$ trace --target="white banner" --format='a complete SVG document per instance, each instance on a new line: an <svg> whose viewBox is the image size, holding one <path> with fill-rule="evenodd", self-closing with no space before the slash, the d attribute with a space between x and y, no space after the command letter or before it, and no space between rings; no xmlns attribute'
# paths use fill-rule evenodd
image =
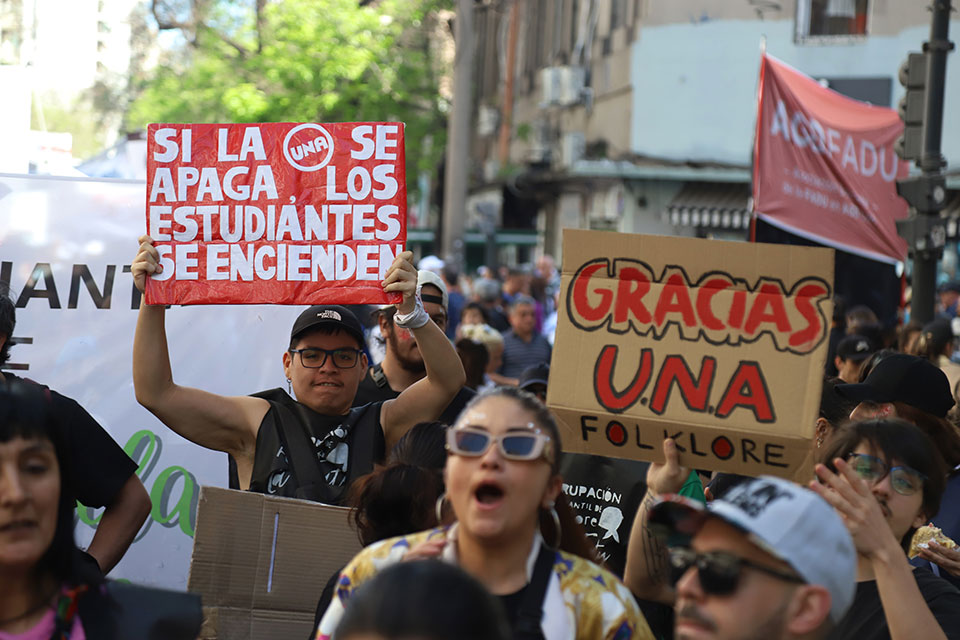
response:
<svg viewBox="0 0 960 640"><path fill-rule="evenodd" d="M139 300L128 269L137 249L137 239L145 230L145 182L0 175L0 281L9 282L17 307L16 344L11 351L12 373L33 379L79 402L140 465L138 473L152 499L152 512L127 554L110 577L182 590L186 588L199 485L227 486L227 455L202 449L170 431L135 401L131 372L132 344ZM285 384L280 358L288 345L290 328L301 308L274 306L175 307L167 312L167 331L175 381L224 395L242 395ZM77 542L85 547L92 538L99 511L77 508Z"/></svg>

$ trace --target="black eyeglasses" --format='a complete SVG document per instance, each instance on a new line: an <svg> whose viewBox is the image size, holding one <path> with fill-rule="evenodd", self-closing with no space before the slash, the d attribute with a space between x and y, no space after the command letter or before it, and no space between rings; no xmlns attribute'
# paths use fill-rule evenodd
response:
<svg viewBox="0 0 960 640"><path fill-rule="evenodd" d="M350 348L341 348L330 350L315 348L306 348L302 349L289 349L290 353L299 354L302 365L307 368L319 368L323 367L327 360L328 355L332 357L333 364L338 368L347 369L354 367L357 363L362 352L358 349Z"/></svg>
<svg viewBox="0 0 960 640"><path fill-rule="evenodd" d="M850 453L847 458L850 465L856 474L871 484L875 484L889 474L892 488L898 493L907 496L912 495L923 489L923 482L927 479L925 475L911 467L902 465L891 467L883 460L874 456L858 453Z"/></svg>
<svg viewBox="0 0 960 640"><path fill-rule="evenodd" d="M672 570L671 579L674 585L693 566L697 567L699 583L704 593L714 595L729 595L737 589L743 567L760 571L789 582L802 584L806 581L793 574L755 563L727 552L712 552L698 553L689 547L673 547L669 551Z"/></svg>

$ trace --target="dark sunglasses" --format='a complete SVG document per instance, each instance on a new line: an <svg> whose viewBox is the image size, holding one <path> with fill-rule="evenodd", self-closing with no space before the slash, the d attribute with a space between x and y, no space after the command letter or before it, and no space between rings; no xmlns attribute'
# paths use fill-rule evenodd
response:
<svg viewBox="0 0 960 640"><path fill-rule="evenodd" d="M460 456L477 457L484 455L495 442L499 445L500 452L505 458L513 460L536 460L542 456L549 460L552 453L552 445L549 436L536 431L526 430L518 432L508 432L499 436L495 436L484 430L467 426L458 428L452 428L447 431L447 450Z"/></svg>
<svg viewBox="0 0 960 640"><path fill-rule="evenodd" d="M704 593L712 595L729 595L737 589L743 568L750 568L789 582L802 584L806 581L796 575L758 564L726 552L711 552L699 553L688 547L674 547L669 550L672 571L671 580L674 586L691 567L696 567L700 585Z"/></svg>
<svg viewBox="0 0 960 640"><path fill-rule="evenodd" d="M847 456L847 461L856 474L872 485L880 481L889 474L892 488L898 493L905 496L912 495L922 490L923 483L927 478L924 474L908 466L901 465L890 467L887 462L874 456L858 453L852 453Z"/></svg>

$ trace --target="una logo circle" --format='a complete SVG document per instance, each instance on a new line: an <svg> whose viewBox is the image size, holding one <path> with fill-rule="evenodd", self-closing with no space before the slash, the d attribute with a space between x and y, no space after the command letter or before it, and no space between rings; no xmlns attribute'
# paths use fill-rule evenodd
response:
<svg viewBox="0 0 960 640"><path fill-rule="evenodd" d="M327 165L332 157L334 149L333 137L320 125L309 123L294 126L286 135L283 144L283 153L285 158L293 167L302 171L310 172L318 170Z"/></svg>

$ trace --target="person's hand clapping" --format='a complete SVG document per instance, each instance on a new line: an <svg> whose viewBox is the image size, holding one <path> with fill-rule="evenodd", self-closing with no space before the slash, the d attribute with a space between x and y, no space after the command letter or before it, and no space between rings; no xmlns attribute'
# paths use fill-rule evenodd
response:
<svg viewBox="0 0 960 640"><path fill-rule="evenodd" d="M142 294L145 290L146 277L163 272L163 268L159 261L159 255L156 249L153 245L153 239L148 235L143 235L137 240L140 243L138 252L131 265L131 273L136 287Z"/></svg>

